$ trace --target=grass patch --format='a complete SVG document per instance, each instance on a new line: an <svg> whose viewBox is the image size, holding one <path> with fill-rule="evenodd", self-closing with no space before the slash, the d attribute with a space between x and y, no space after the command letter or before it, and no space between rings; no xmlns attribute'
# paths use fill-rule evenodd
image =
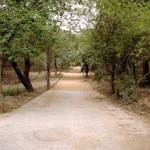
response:
<svg viewBox="0 0 150 150"><path fill-rule="evenodd" d="M9 89L8 89L4 91L3 92L3 96L16 96L26 92L27 91L23 88L11 88Z"/></svg>

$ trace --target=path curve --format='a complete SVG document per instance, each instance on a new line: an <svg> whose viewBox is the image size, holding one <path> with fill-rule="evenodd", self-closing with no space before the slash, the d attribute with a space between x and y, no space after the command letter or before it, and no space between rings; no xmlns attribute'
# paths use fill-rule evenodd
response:
<svg viewBox="0 0 150 150"><path fill-rule="evenodd" d="M12 113L4 114L0 114L0 150L150 150L150 126L137 116L129 113L121 108L112 105L104 96L97 92L93 90L90 84L85 81L82 76L79 72L79 68L73 68L69 73L64 73L64 77L49 91L34 99L30 102L17 110L13 111Z"/></svg>

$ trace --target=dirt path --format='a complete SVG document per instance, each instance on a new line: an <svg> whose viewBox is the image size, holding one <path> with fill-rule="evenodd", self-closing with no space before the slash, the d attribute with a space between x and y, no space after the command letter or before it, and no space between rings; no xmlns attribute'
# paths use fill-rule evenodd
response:
<svg viewBox="0 0 150 150"><path fill-rule="evenodd" d="M150 125L137 116L128 113L121 108L112 105L110 102L106 101L106 98L102 95L93 90L91 86L85 81L83 79L77 68L68 73L65 73L63 78L59 82L52 90L47 92L36 98L24 106L19 109L7 114L0 115L0 150L150 150Z"/></svg>

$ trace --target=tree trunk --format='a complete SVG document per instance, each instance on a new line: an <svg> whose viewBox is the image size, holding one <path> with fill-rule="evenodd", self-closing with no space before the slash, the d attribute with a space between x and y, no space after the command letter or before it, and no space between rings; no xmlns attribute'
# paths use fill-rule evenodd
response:
<svg viewBox="0 0 150 150"><path fill-rule="evenodd" d="M89 67L87 63L85 61L85 67L86 79L88 77Z"/></svg>
<svg viewBox="0 0 150 150"><path fill-rule="evenodd" d="M122 74L126 72L127 70L127 58L126 58L122 60L121 59L120 71L119 69L119 74Z"/></svg>
<svg viewBox="0 0 150 150"><path fill-rule="evenodd" d="M54 60L55 72L55 77L57 77L57 57L56 55Z"/></svg>
<svg viewBox="0 0 150 150"><path fill-rule="evenodd" d="M44 63L44 68L45 78L47 78L47 63Z"/></svg>
<svg viewBox="0 0 150 150"><path fill-rule="evenodd" d="M132 66L133 68L133 75L135 82L136 84L137 82L137 74L136 70L136 66L133 62Z"/></svg>
<svg viewBox="0 0 150 150"><path fill-rule="evenodd" d="M21 82L24 86L27 91L29 92L33 92L34 90L29 77L30 65L30 59L29 58L25 58L24 62L25 68L24 67L24 71L23 75L19 67L18 68L18 64L15 62L11 62L14 69L17 75Z"/></svg>
<svg viewBox="0 0 150 150"><path fill-rule="evenodd" d="M0 98L2 95L2 65L3 57L1 51L0 53Z"/></svg>
<svg viewBox="0 0 150 150"><path fill-rule="evenodd" d="M145 76L146 74L146 82L149 86L150 84L150 80L149 67L149 60L145 60L144 62L143 60L143 75Z"/></svg>
<svg viewBox="0 0 150 150"><path fill-rule="evenodd" d="M115 70L116 66L114 65L112 66L111 77L111 93L114 94L115 94Z"/></svg>
<svg viewBox="0 0 150 150"><path fill-rule="evenodd" d="M47 61L47 90L50 90L50 79L51 73L50 75L51 71L50 73L51 63L51 51L49 50L46 51Z"/></svg>
<svg viewBox="0 0 150 150"><path fill-rule="evenodd" d="M3 62L3 56L1 52L0 53L0 97L2 109L2 112L4 112L4 105L3 92L2 84L3 78L2 80L3 76L2 74L3 70L3 64L2 66Z"/></svg>
<svg viewBox="0 0 150 150"><path fill-rule="evenodd" d="M41 74L41 65L42 64L38 63L38 73Z"/></svg>
<svg viewBox="0 0 150 150"><path fill-rule="evenodd" d="M126 60L124 60L124 61L121 66L122 66L122 72L121 73L127 72L126 71Z"/></svg>

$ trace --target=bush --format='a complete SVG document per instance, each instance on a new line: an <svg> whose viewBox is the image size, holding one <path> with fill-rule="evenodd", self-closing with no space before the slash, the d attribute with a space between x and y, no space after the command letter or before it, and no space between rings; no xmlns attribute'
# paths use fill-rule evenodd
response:
<svg viewBox="0 0 150 150"><path fill-rule="evenodd" d="M98 81L102 80L105 76L106 78L106 72L103 70L98 70L100 69L96 70L95 75L95 79Z"/></svg>
<svg viewBox="0 0 150 150"><path fill-rule="evenodd" d="M3 96L16 96L26 92L26 90L22 88L12 88L14 89L11 88L9 89L8 89L4 91L3 92Z"/></svg>
<svg viewBox="0 0 150 150"><path fill-rule="evenodd" d="M119 98L120 98L126 101L133 100L135 97L136 99L136 86L135 81L132 75L128 74L122 74L120 78L115 81L115 87L116 93L118 97Z"/></svg>

